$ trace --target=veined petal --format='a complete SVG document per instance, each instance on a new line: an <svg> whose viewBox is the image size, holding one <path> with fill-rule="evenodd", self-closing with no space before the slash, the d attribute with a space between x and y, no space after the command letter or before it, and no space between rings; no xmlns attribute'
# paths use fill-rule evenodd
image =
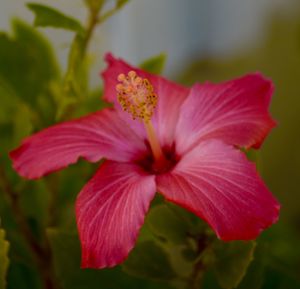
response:
<svg viewBox="0 0 300 289"><path fill-rule="evenodd" d="M106 109L90 115L74 120L55 125L43 130L24 140L20 147L11 152L10 156L13 161L14 169L22 176L30 179L34 179L65 167L76 162L80 156L91 162L96 162L105 157L112 160L123 161L129 161L137 158L146 148L143 140L136 135L121 118L118 117L118 113L111 109Z"/></svg>
<svg viewBox="0 0 300 289"><path fill-rule="evenodd" d="M247 160L244 154L232 147L219 141L211 140L203 142L183 157L174 169L169 173L157 177L157 183L158 189L167 199L184 207L193 212L201 218L207 221L220 239L227 240L244 240L253 239L257 237L261 231L277 221L280 207L278 203L266 187L257 174L255 165Z"/></svg>
<svg viewBox="0 0 300 289"><path fill-rule="evenodd" d="M133 247L137 238L140 229L144 221L144 217L155 194L156 188L154 176L148 175L139 167L133 164L119 163L110 161L106 161L100 168L96 174L87 184L83 189L77 198L76 207L77 222L78 226L82 249L82 268L98 268L111 267L122 262L127 256Z"/></svg>
<svg viewBox="0 0 300 289"><path fill-rule="evenodd" d="M108 67L102 74L104 81L104 96L107 101L112 102L120 109L121 109L116 96L116 86L118 83L117 79L119 74L126 74L130 71L134 71L143 78L147 78L151 82L158 97L158 102L152 120L157 134L162 146L168 146L172 144L174 137L174 131L178 119L180 107L187 96L189 92L189 89L172 82L162 77L152 74L130 65L121 59L114 58L111 54L106 54L106 60L108 63ZM126 113L122 113L123 117L129 122L130 126L135 128L141 134L145 137L146 134L141 123L132 120L130 115Z"/></svg>
<svg viewBox="0 0 300 289"><path fill-rule="evenodd" d="M183 104L181 110L180 116L176 130L176 144L178 153L183 153L195 146L200 140L212 138L220 139L229 144L250 148L251 147L258 148L271 129L275 126L275 122L271 117L268 112L271 96L273 92L273 86L272 82L266 79L261 74L257 73L247 75L237 79L219 84L214 84L208 83L201 85L198 84L193 87L189 96Z"/></svg>

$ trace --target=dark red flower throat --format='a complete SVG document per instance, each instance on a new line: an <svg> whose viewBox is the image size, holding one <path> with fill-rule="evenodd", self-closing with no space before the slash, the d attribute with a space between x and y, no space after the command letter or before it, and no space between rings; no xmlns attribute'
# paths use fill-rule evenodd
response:
<svg viewBox="0 0 300 289"><path fill-rule="evenodd" d="M165 173L171 171L179 161L180 157L176 152L175 142L172 146L166 146L162 148L162 152L164 156L164 157L163 161L157 161L154 157L148 140L145 140L147 148L147 151L144 156L135 162L142 167L145 171L151 174L155 174L156 175Z"/></svg>

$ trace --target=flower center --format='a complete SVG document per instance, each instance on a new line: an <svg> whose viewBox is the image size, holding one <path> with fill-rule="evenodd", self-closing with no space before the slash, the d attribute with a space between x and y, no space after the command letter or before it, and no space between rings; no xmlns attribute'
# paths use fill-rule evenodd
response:
<svg viewBox="0 0 300 289"><path fill-rule="evenodd" d="M154 110L157 104L158 96L154 93L154 89L153 87L148 79L139 77L135 71L131 71L126 75L121 73L118 77L118 81L121 82L116 86L118 102L122 105L123 110L131 114L134 120L137 119L143 121L147 134L148 140L150 145L157 169L160 170L168 164L168 161L165 157L151 121L151 117L153 116Z"/></svg>

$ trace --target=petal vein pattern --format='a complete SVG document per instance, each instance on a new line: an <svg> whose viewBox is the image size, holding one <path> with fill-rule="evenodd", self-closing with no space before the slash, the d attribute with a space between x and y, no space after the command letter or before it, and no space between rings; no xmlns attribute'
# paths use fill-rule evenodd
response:
<svg viewBox="0 0 300 289"><path fill-rule="evenodd" d="M104 157L114 160L121 161L130 161L139 157L146 149L143 139L137 136L133 130L120 118L118 113L112 109L105 109L88 116L56 125L46 129L24 140L19 148L10 153L14 167L21 175L30 179L38 178L51 172L58 170L76 162L80 156L89 161L94 162L98 161Z"/></svg>
<svg viewBox="0 0 300 289"><path fill-rule="evenodd" d="M200 217L207 221L219 237L224 240L247 240L256 238L261 231L277 221L279 213L279 205L258 176L256 172L255 165L248 161L242 152L220 141L212 140L202 142L182 158L175 168L171 172L156 177L158 189L167 199L180 205L190 210Z"/></svg>
<svg viewBox="0 0 300 289"><path fill-rule="evenodd" d="M273 90L273 86L271 82L257 73L248 75L234 80L219 84L212 84L208 83L201 85L198 84L193 87L190 94L181 107L180 115L176 129L176 145L178 153L183 153L193 148L201 141L208 139L219 139L229 144L236 145L242 147L251 147L258 148L271 129L275 126L275 122L270 116L268 111L270 100Z"/></svg>
<svg viewBox="0 0 300 289"><path fill-rule="evenodd" d="M160 76L152 74L130 65L121 59L114 58L111 54L106 54L106 60L109 66L102 74L105 86L104 96L107 101L112 102L121 110L120 104L117 101L115 88L118 83L117 79L119 74L126 74L130 71L135 71L140 77L148 79L154 88L154 91L158 97L158 102L152 120L162 146L169 146L173 143L176 124L179 116L180 107L188 95L190 90L190 89L175 83ZM131 127L141 135L145 136L145 132L141 123L132 119L126 112L121 112L122 116Z"/></svg>
<svg viewBox="0 0 300 289"><path fill-rule="evenodd" d="M138 166L131 164L106 161L99 169L95 176L89 181L78 196L76 204L76 213L79 232L82 248L82 267L96 268L111 267L123 261L127 256L134 245L141 227L144 221L145 215L156 192L155 177L147 174Z"/></svg>

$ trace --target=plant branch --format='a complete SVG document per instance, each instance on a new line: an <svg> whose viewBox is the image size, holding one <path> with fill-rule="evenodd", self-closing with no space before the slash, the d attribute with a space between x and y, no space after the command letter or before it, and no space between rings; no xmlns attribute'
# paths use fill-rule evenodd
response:
<svg viewBox="0 0 300 289"><path fill-rule="evenodd" d="M57 215L58 211L57 208L57 204L56 204L58 200L59 194L60 174L56 174L51 176L50 176L46 179L46 183L51 194L51 198L49 202L48 211L48 227L55 227L57 224Z"/></svg>
<svg viewBox="0 0 300 289"><path fill-rule="evenodd" d="M202 278L205 271L207 267L207 262L204 261L205 254L210 247L210 243L209 239L206 234L201 234L196 241L197 241L197 246L198 256L194 264L194 266L190 276L188 279L188 288L195 289L199 289L202 287L201 284Z"/></svg>
<svg viewBox="0 0 300 289"><path fill-rule="evenodd" d="M89 9L90 13L89 14L88 23L83 36L79 34L76 35L71 46L71 49L69 59L68 66L65 78L65 82L74 79L74 75L80 68L85 58L87 49L91 39L94 31L98 23L98 15L102 9L102 5L96 8L98 9Z"/></svg>
<svg viewBox="0 0 300 289"><path fill-rule="evenodd" d="M70 103L64 108L64 112L62 115L63 118L69 118L72 113L74 109L74 106L78 100L83 94L82 89L85 85L84 81L86 73L80 74L83 70L86 57L86 53L91 39L93 35L95 29L98 24L98 16L102 8L102 5L98 6L98 7L89 9L89 16L87 26L84 34L76 34L74 39L71 45L68 62L67 71L66 71L62 87L62 90L66 100L69 100Z"/></svg>
<svg viewBox="0 0 300 289"><path fill-rule="evenodd" d="M31 250L38 269L40 273L43 280L44 286L47 289L59 289L60 287L56 284L51 260L52 258L51 251L46 238L45 239L45 244L41 245L36 239L31 230L27 222L26 217L23 212L21 206L20 208L18 193L14 191L13 187L11 185L9 180L6 175L4 168L0 165L0 184L3 188L3 190L10 204L15 218L20 231Z"/></svg>
<svg viewBox="0 0 300 289"><path fill-rule="evenodd" d="M100 13L102 6L101 6L96 10L90 10L90 14L88 23L85 35L83 42L82 52L82 56L85 56L89 43L92 37L94 31L96 27L99 23L98 18L98 14Z"/></svg>
<svg viewBox="0 0 300 289"><path fill-rule="evenodd" d="M204 264L203 263L201 257L200 260L199 260L195 263L194 268L191 275L189 279L188 286L188 288L193 289L200 289L201 287L201 281L205 268Z"/></svg>

